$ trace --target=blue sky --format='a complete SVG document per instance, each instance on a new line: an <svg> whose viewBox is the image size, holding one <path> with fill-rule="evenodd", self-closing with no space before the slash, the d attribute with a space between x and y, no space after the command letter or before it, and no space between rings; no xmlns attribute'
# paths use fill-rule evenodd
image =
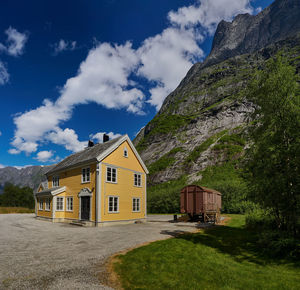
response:
<svg viewBox="0 0 300 290"><path fill-rule="evenodd" d="M270 4L272 0L253 1L243 0L180 0L110 0L20 1L2 1L0 12L0 93L1 100L0 115L0 166L21 166L53 163L85 147L87 140L92 139L96 142L101 140L103 132L110 133L111 137L126 133L133 139L136 133L153 118L165 98L179 83L193 63L203 60L210 50L212 39L217 23L222 19L230 21L238 13L256 13Z"/></svg>

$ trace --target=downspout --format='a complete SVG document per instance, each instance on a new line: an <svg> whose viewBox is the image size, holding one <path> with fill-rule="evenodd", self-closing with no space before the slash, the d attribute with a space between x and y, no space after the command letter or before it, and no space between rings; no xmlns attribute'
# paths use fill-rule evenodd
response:
<svg viewBox="0 0 300 290"><path fill-rule="evenodd" d="M36 194L34 194L35 204L35 214L37 217L37 199Z"/></svg>
<svg viewBox="0 0 300 290"><path fill-rule="evenodd" d="M147 218L147 175L145 172L145 218Z"/></svg>
<svg viewBox="0 0 300 290"><path fill-rule="evenodd" d="M97 226L101 221L101 168L102 164L103 163L99 162L96 167L96 197L95 214L95 225Z"/></svg>

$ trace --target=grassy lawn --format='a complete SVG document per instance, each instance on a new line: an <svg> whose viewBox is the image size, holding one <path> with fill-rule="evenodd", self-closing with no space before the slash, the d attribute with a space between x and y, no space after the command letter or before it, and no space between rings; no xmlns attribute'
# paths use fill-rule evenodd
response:
<svg viewBox="0 0 300 290"><path fill-rule="evenodd" d="M33 213L35 212L34 209L30 209L22 207L0 207L0 214L4 214L17 213Z"/></svg>
<svg viewBox="0 0 300 290"><path fill-rule="evenodd" d="M186 234L170 239L153 243L133 250L124 255L118 256L118 262L114 263L114 268L121 280L122 286L126 289L222 289L300 289L300 264L268 258L261 255L261 251L255 245L255 235L244 228L244 216L238 215L230 215L231 221L225 226L217 226L195 234Z"/></svg>

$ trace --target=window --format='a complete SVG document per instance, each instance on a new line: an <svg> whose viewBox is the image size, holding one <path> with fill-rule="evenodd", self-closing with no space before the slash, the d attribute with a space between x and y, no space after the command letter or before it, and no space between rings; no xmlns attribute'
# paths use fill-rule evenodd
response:
<svg viewBox="0 0 300 290"><path fill-rule="evenodd" d="M64 209L64 198L62 197L57 197L56 204L56 210L59 211L63 211Z"/></svg>
<svg viewBox="0 0 300 290"><path fill-rule="evenodd" d="M123 153L125 154L122 156L127 157L128 157L128 151L126 147L125 146Z"/></svg>
<svg viewBox="0 0 300 290"><path fill-rule="evenodd" d="M82 183L85 183L90 182L90 169L89 167L87 168L83 168L82 171Z"/></svg>
<svg viewBox="0 0 300 290"><path fill-rule="evenodd" d="M109 209L109 213L118 213L119 211L119 197L113 196L109 196L109 206L108 204Z"/></svg>
<svg viewBox="0 0 300 290"><path fill-rule="evenodd" d="M43 200L39 200L39 210L43 210Z"/></svg>
<svg viewBox="0 0 300 290"><path fill-rule="evenodd" d="M45 209L46 211L50 211L50 198L47 198L45 201Z"/></svg>
<svg viewBox="0 0 300 290"><path fill-rule="evenodd" d="M108 167L107 168L106 181L108 182L117 183L117 170L116 168Z"/></svg>
<svg viewBox="0 0 300 290"><path fill-rule="evenodd" d="M136 186L141 187L141 174L134 174L134 186Z"/></svg>
<svg viewBox="0 0 300 290"><path fill-rule="evenodd" d="M67 209L65 210L69 211L73 211L73 197L67 197L67 201L66 206L67 204Z"/></svg>
<svg viewBox="0 0 300 290"><path fill-rule="evenodd" d="M54 187L58 187L59 185L59 176L53 176L52 182L52 186Z"/></svg>
<svg viewBox="0 0 300 290"><path fill-rule="evenodd" d="M140 212L140 198L133 198L133 205L132 203L133 208L133 212Z"/></svg>

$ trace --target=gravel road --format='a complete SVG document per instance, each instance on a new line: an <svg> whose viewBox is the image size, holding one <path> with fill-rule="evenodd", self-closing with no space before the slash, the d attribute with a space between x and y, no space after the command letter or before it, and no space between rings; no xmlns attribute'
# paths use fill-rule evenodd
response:
<svg viewBox="0 0 300 290"><path fill-rule="evenodd" d="M43 221L35 219L33 214L1 214L0 219L0 289L111 289L105 285L107 277L105 270L105 261L112 255L120 251L137 246L146 242L168 238L179 232L195 231L195 226L171 223L166 221L174 216L150 216L148 220L154 220L148 223L113 226L101 228L82 227L66 224Z"/></svg>

